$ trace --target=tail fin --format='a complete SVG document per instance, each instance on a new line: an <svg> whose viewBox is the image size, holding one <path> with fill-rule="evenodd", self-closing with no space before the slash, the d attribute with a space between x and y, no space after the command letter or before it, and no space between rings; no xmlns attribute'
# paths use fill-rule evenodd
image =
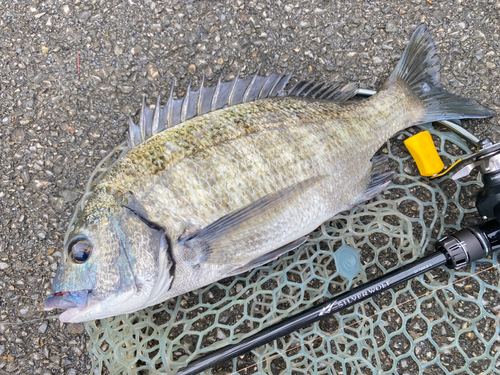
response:
<svg viewBox="0 0 500 375"><path fill-rule="evenodd" d="M440 60L436 53L435 45L424 23L416 29L409 42L398 64L385 85L390 86L404 82L414 94L420 98L426 107L426 114L420 123L430 122L439 120L469 118L484 118L494 116L496 112L481 105L475 101L463 98L449 93L436 86L440 83Z"/></svg>

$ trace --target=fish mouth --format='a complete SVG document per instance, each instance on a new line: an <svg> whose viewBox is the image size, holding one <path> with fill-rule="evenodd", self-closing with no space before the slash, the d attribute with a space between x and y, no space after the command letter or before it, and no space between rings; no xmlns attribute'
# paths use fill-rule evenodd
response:
<svg viewBox="0 0 500 375"><path fill-rule="evenodd" d="M57 292L50 295L46 298L45 302L45 306L44 310L51 310L55 308L61 309L82 310L86 308L88 304L89 293L92 291L88 289L83 290L73 291L67 291Z"/></svg>

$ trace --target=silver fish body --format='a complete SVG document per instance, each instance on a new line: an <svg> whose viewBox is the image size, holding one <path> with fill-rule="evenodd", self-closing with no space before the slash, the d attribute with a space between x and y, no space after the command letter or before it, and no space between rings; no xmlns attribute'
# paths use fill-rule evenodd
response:
<svg viewBox="0 0 500 375"><path fill-rule="evenodd" d="M245 93L237 90L237 81L227 95L229 105L238 94L241 103L200 115L168 128L173 111L165 110L163 130L146 140L144 123L141 134L131 127L130 143L135 146L104 174L80 207L68 232L64 254L46 308L68 308L61 316L61 321L78 322L135 311L265 263L303 243L308 233L336 214L374 196L388 185L394 173L387 170L384 160L371 160L373 155L392 134L410 126L430 121L455 118L475 118L492 116L493 112L475 102L454 96L436 87L439 82L439 64L434 45L425 27L421 25L412 37L399 64L379 94L365 101L349 103L340 101L289 96L247 101L260 98L249 81ZM204 106L200 88L196 109L190 112L189 101L185 101L178 116L181 121ZM151 129L157 128L162 113L156 112L151 121ZM348 99L356 90L349 86L338 99ZM262 81L260 92L267 88Z"/></svg>

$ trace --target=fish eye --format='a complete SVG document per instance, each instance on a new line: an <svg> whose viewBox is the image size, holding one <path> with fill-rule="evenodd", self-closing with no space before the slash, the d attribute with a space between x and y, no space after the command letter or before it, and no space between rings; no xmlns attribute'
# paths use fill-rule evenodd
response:
<svg viewBox="0 0 500 375"><path fill-rule="evenodd" d="M92 244L88 239L81 237L77 237L71 241L68 247L68 254L71 260L76 263L80 264L86 262L90 257L92 249Z"/></svg>

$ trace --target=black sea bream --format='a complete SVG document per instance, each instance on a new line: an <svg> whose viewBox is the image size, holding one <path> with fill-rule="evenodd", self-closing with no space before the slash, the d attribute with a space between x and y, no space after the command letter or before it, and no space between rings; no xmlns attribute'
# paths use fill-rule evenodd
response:
<svg viewBox="0 0 500 375"><path fill-rule="evenodd" d="M336 214L376 195L388 185L393 176L383 159L371 160L374 154L394 133L411 126L437 120L492 117L494 112L474 102L448 93L437 87L440 80L440 67L434 44L423 24L415 31L396 68L378 94L364 101L344 102L356 93L356 85L336 88L330 85L291 89L286 96L284 76L256 77L192 91L181 101L170 100L164 108L157 105L154 115L149 109L144 109L139 127L132 124L129 139L130 150L105 172L80 204L68 231L63 254L46 307L68 309L59 317L62 322L81 322L135 311L266 263L303 243L308 233Z"/></svg>

